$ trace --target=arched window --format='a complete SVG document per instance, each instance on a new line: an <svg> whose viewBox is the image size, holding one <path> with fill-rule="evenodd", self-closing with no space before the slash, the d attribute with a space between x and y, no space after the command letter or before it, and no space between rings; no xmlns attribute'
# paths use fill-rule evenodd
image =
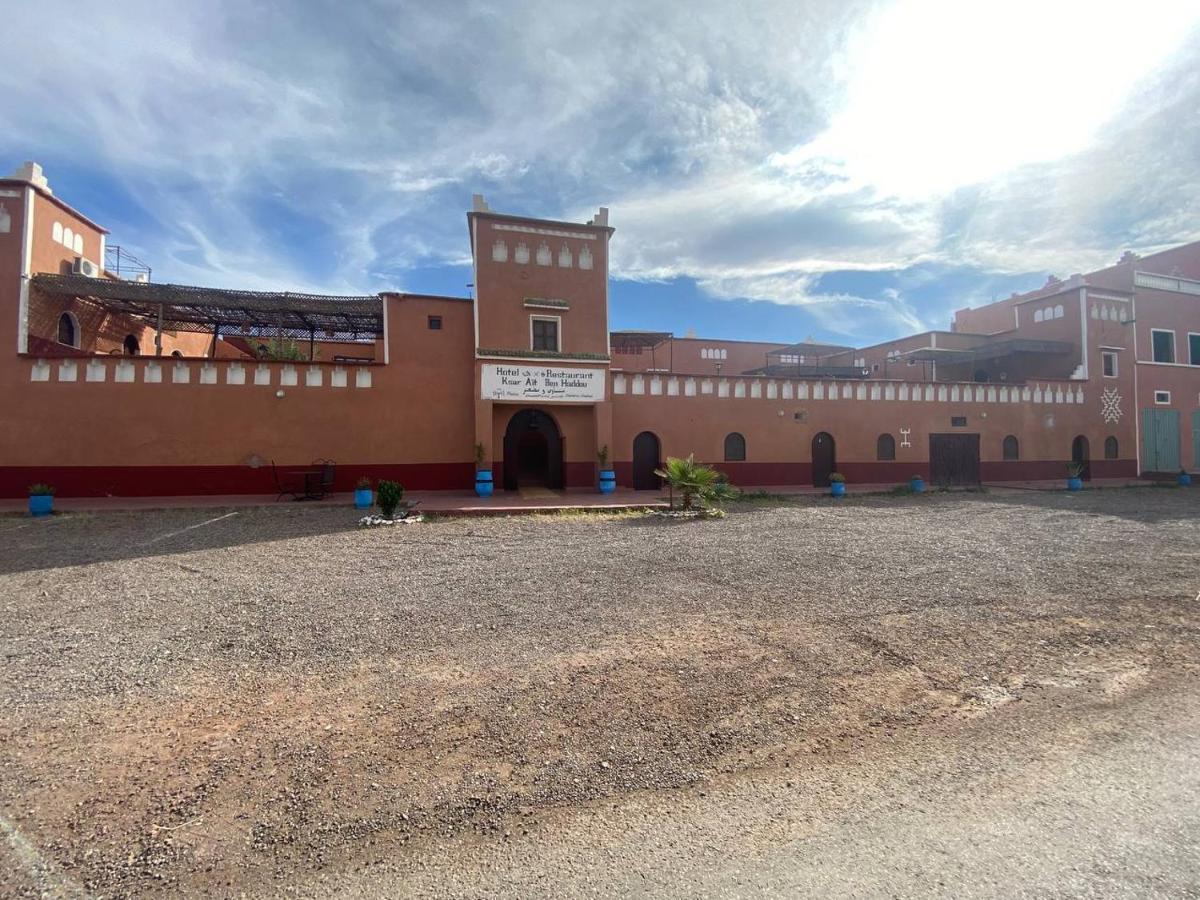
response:
<svg viewBox="0 0 1200 900"><path fill-rule="evenodd" d="M507 262L508 254L507 244L502 240L496 240L493 245L492 256L494 262Z"/></svg>
<svg viewBox="0 0 1200 900"><path fill-rule="evenodd" d="M1108 436L1105 441L1104 446L1104 458L1110 460L1114 460L1119 458L1119 447L1117 438L1114 436Z"/></svg>
<svg viewBox="0 0 1200 900"><path fill-rule="evenodd" d="M73 243L72 247L75 253L82 255L83 253L83 239L81 233L76 233L73 239Z"/></svg>
<svg viewBox="0 0 1200 900"><path fill-rule="evenodd" d="M581 250L579 256L579 266L581 269L588 270L592 269L593 261L592 254L588 247L584 246Z"/></svg>
<svg viewBox="0 0 1200 900"><path fill-rule="evenodd" d="M1003 460L1010 461L1014 461L1019 459L1019 443L1017 438L1013 435L1008 435L1003 439L1002 448L1002 454Z"/></svg>
<svg viewBox="0 0 1200 900"><path fill-rule="evenodd" d="M1065 313L1063 305L1056 305L1054 308L1054 317L1055 319L1063 317Z"/></svg>
<svg viewBox="0 0 1200 900"><path fill-rule="evenodd" d="M1034 322L1042 322L1044 317L1043 311L1040 309L1034 311Z"/></svg>
<svg viewBox="0 0 1200 900"><path fill-rule="evenodd" d="M79 331L77 322L72 314L68 312L64 312L59 319L58 325L57 340L61 344L75 348L79 347Z"/></svg>
<svg viewBox="0 0 1200 900"><path fill-rule="evenodd" d="M572 267L573 261L573 256L571 250L564 244L559 251L558 262L559 267L566 268Z"/></svg>
<svg viewBox="0 0 1200 900"><path fill-rule="evenodd" d="M70 249L73 247L74 239L74 234L71 228L64 228L62 240L63 245Z"/></svg>
<svg viewBox="0 0 1200 900"><path fill-rule="evenodd" d="M746 444L744 436L734 431L726 436L724 444L724 455L725 461L745 461L746 457Z"/></svg>
<svg viewBox="0 0 1200 900"><path fill-rule="evenodd" d="M893 436L888 433L878 435L876 455L878 461L888 461L895 460L895 441Z"/></svg>
<svg viewBox="0 0 1200 900"><path fill-rule="evenodd" d="M55 242L62 243L64 233L62 223L55 221L52 226L52 237Z"/></svg>
<svg viewBox="0 0 1200 900"><path fill-rule="evenodd" d="M177 358L181 358L184 356L180 350L176 349L171 352L171 356Z"/></svg>
<svg viewBox="0 0 1200 900"><path fill-rule="evenodd" d="M547 243L543 242L539 245L536 254L536 263L540 266L550 266L552 260L550 248Z"/></svg>
<svg viewBox="0 0 1200 900"><path fill-rule="evenodd" d="M523 242L519 242L515 247L514 256L514 261L521 265L528 264L530 257L528 245Z"/></svg>
<svg viewBox="0 0 1200 900"><path fill-rule="evenodd" d="M138 355L139 351L139 343L137 339L134 335L127 335L124 340L123 345L125 355L132 356Z"/></svg>

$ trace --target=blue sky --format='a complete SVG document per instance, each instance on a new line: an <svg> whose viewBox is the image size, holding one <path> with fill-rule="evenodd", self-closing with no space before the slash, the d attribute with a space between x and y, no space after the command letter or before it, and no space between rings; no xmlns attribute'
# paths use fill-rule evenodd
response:
<svg viewBox="0 0 1200 900"><path fill-rule="evenodd" d="M813 338L863 345L915 330L948 327L952 311L1110 263L1126 248L1147 251L1200 237L1200 4L1175 0L1122 4L1017 0L996 4L922 0L855 2L530 3L110 2L78 15L76 5L53 0L8 11L11 33L0 77L0 168L11 171L25 158L41 161L56 193L111 229L112 239L151 263L158 281L347 293L397 289L463 295L470 278L465 212L477 191L497 210L583 221L604 204L614 226L612 326L780 342Z"/></svg>

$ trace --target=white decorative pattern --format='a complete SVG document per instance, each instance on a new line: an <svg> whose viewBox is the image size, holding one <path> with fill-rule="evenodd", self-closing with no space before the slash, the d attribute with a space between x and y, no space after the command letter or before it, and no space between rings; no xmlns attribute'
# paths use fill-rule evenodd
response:
<svg viewBox="0 0 1200 900"><path fill-rule="evenodd" d="M1118 422L1122 416L1121 405L1121 397L1115 388L1105 388L1102 393L1101 398L1101 415L1105 422L1111 424Z"/></svg>

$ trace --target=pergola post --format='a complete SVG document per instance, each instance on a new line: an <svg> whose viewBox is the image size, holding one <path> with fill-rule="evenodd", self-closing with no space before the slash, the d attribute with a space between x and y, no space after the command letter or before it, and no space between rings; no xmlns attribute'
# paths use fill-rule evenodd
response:
<svg viewBox="0 0 1200 900"><path fill-rule="evenodd" d="M214 325L212 342L210 348L210 352L209 354L210 358L215 358L217 344L219 337L220 322L219 322Z"/></svg>
<svg viewBox="0 0 1200 900"><path fill-rule="evenodd" d="M156 356L162 356L163 349L162 344L163 323L164 315L164 304L158 303L155 343Z"/></svg>

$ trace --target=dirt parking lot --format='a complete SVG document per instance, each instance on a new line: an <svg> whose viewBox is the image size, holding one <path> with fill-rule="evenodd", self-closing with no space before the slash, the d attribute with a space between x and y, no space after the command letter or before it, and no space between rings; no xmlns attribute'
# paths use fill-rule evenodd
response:
<svg viewBox="0 0 1200 900"><path fill-rule="evenodd" d="M357 530L352 510L298 507L62 515L45 521L0 517L0 824L9 843L0 850L0 894L138 896L182 892L223 896L319 873L351 872L398 856L435 856L447 843L531 840L574 807L658 791L695 791L716 780L866 753L891 741L934 742L946 724L1016 703L1052 703L1066 688L1102 701L1196 671L1200 630L1200 490L1138 488L1068 493L1018 492L739 504L722 520L685 523L625 514L441 520L390 529Z"/></svg>

